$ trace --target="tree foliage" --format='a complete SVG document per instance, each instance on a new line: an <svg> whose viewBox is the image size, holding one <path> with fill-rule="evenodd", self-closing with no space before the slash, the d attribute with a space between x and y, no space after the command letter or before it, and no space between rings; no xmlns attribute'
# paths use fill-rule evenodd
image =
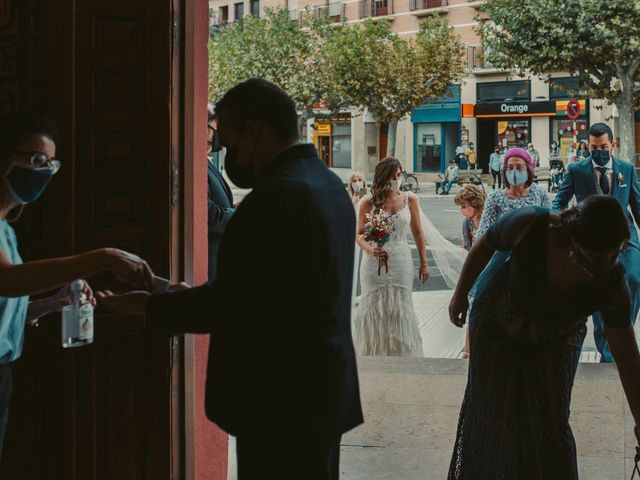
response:
<svg viewBox="0 0 640 480"><path fill-rule="evenodd" d="M263 19L249 18L221 30L209 43L210 76L209 95L214 101L235 84L252 77L262 77L279 85L293 98L304 120L318 115L316 107L320 105L333 114L347 107L369 111L377 122L390 124L394 132L398 121L429 99L441 96L447 91L449 85L460 80L464 69L461 42L443 18L429 17L421 23L419 32L414 39L406 40L394 33L388 22L365 21L361 24L332 24L327 17L318 17L307 12L301 23L291 19L288 10L268 10ZM394 147L393 138L390 142L390 154Z"/></svg>
<svg viewBox="0 0 640 480"><path fill-rule="evenodd" d="M623 157L630 158L635 152L633 121L635 107L640 106L640 88L636 85L640 77L640 2L632 0L492 0L487 0L481 10L487 15L479 28L486 46L485 59L496 67L509 69L521 74L548 76L548 72L567 71L578 76L582 87L586 87L591 97L604 99L617 106L620 113L620 130Z"/></svg>
<svg viewBox="0 0 640 480"><path fill-rule="evenodd" d="M209 97L214 101L220 98L228 89L241 82L253 77L259 77L269 80L284 89L293 99L299 111L306 117L313 116L312 108L326 96L327 89L322 64L316 60L316 53L330 27L327 19L306 15L301 23L292 19L287 9L267 9L264 19L249 17L221 29L209 42Z"/></svg>

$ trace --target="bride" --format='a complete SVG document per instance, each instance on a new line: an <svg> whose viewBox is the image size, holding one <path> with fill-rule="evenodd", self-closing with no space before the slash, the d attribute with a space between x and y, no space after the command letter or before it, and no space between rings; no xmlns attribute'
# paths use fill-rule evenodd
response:
<svg viewBox="0 0 640 480"><path fill-rule="evenodd" d="M377 165L370 195L363 198L359 207L358 225L364 225L366 214L382 210L392 216L394 228L388 243L382 248L366 242L360 228L355 239L364 252L359 271L362 292L355 311L353 322L354 343L357 355L402 356L422 357L422 343L412 299L414 268L408 238L409 230L413 235L420 259L419 278L424 283L429 277L425 238L422 226L420 209L417 197L413 193L400 192L402 178L400 162L394 158L385 158ZM378 274L378 258L388 258L388 274L384 269Z"/></svg>

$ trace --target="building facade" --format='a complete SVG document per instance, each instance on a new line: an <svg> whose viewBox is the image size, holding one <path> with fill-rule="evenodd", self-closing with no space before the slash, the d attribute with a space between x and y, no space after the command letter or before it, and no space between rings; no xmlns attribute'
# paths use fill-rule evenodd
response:
<svg viewBox="0 0 640 480"><path fill-rule="evenodd" d="M567 74L555 73L550 83L536 77L524 78L513 77L510 73L492 67L483 61L483 46L475 29L478 24L477 18L482 1L458 0L350 0L339 2L312 0L252 0L241 2L230 0L211 0L210 5L214 14L212 21L215 26L237 20L248 14L261 15L266 7L288 8L293 18L298 18L307 7L316 14L327 14L337 22L344 18L347 24L355 24L369 18L390 22L397 35L409 38L418 32L420 21L427 15L436 13L445 17L459 36L466 49L467 71L461 85L452 85L449 96L416 109L398 125L395 153L406 170L420 174L443 171L447 162L454 157L457 146L474 142L479 167L487 171L488 158L495 146L525 146L531 142L540 154L541 165L547 165L550 142L557 141L566 160L573 142L585 138L589 123L606 120L617 131L616 110L601 101L588 99L578 91L576 81ZM355 169L371 179L376 163L387 154L387 130L385 125L376 125L371 116L353 111L346 111L330 121L308 121L307 139L317 145L322 159L345 180ZM580 110L574 122L566 113L567 100L577 99Z"/></svg>

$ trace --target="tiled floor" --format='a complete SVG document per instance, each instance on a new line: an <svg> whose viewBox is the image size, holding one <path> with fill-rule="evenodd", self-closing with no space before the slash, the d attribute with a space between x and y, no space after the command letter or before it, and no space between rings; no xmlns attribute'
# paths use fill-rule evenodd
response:
<svg viewBox="0 0 640 480"><path fill-rule="evenodd" d="M464 330L454 327L448 320L447 308L452 292L448 291L414 292L414 303L423 340L424 359L368 357L359 358L360 381L365 423L342 438L341 480L445 480L447 474L460 406L466 382L467 361L458 359L464 346ZM573 395L571 424L576 438L581 480L618 480L631 478L635 443L631 418L614 365L583 363L578 370ZM581 362L595 362L599 361L590 330L585 341ZM229 480L236 480L234 442L230 438L229 459Z"/></svg>
<svg viewBox="0 0 640 480"><path fill-rule="evenodd" d="M343 437L341 471L343 480L445 480L451 455L460 404L466 381L466 361L452 359L430 359L362 358L359 362L363 404L367 422ZM571 424L576 438L581 480L618 480L630 477L635 444L631 416L626 405L615 367L609 365L581 364L576 379L573 397Z"/></svg>

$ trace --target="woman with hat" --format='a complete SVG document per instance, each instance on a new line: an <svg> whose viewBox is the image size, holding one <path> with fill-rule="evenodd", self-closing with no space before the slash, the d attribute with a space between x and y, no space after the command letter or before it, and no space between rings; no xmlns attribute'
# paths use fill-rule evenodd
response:
<svg viewBox="0 0 640 480"><path fill-rule="evenodd" d="M514 210L528 206L535 206L550 207L550 200L547 191L533 182L535 165L529 153L521 148L512 148L505 153L501 171L504 188L493 192L488 196L477 233L477 238L481 237L488 229L504 215Z"/></svg>

